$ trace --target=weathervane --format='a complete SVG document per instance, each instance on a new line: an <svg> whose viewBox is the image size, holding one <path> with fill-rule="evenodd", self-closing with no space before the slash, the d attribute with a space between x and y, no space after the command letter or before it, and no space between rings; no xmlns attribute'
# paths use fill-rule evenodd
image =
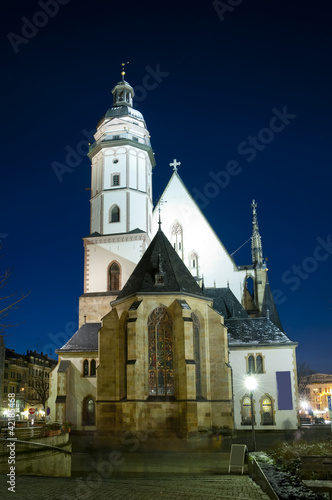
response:
<svg viewBox="0 0 332 500"><path fill-rule="evenodd" d="M181 162L177 162L177 160L175 159L173 159L173 163L168 164L173 167L173 171L176 172L177 172L177 166L181 165Z"/></svg>

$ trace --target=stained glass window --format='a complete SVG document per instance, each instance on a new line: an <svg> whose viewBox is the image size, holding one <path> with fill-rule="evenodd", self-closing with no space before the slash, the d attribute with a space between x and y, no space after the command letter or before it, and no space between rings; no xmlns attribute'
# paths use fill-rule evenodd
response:
<svg viewBox="0 0 332 500"><path fill-rule="evenodd" d="M245 425L251 425L252 421L251 420L252 416L251 407L251 402L250 397L245 397L243 398L242 407L242 424Z"/></svg>
<svg viewBox="0 0 332 500"><path fill-rule="evenodd" d="M262 402L262 420L263 425L272 425L273 423L273 419L272 402L270 398L269 397L265 397Z"/></svg>
<svg viewBox="0 0 332 500"><path fill-rule="evenodd" d="M87 396L83 401L83 406L82 410L83 410L82 420L82 424L85 425L95 425L95 403L94 399L90 396Z"/></svg>
<svg viewBox="0 0 332 500"><path fill-rule="evenodd" d="M193 341L194 351L194 355L196 374L196 397L201 395L201 384L200 361L200 337L199 339L200 331L200 324L199 319L195 313L192 313L191 318L192 316L193 324L193 334L194 336Z"/></svg>
<svg viewBox="0 0 332 500"><path fill-rule="evenodd" d="M158 396L167 396L174 395L173 350L172 319L166 308L159 306L150 315L148 319L148 333L149 355L149 395Z"/></svg>

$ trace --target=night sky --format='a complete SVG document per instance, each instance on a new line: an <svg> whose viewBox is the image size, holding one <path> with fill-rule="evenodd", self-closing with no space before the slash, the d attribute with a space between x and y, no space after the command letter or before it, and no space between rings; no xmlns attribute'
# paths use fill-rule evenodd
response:
<svg viewBox="0 0 332 500"><path fill-rule="evenodd" d="M331 160L332 73L331 66L331 8L326 1L316 5L311 2L237 0L216 4L212 2L109 2L98 0L86 6L76 0L14 1L2 7L2 141L0 209L1 271L8 267L14 271L2 294L31 293L6 320L18 326L6 330L6 345L20 353L30 349L51 353L65 343L77 328L78 297L83 293L83 237L89 234L90 161L86 156L88 137L112 102L111 90L120 79L121 63L127 61L126 78L137 93L136 106L143 114L149 130L157 164L153 176L154 200L160 196L172 173L169 163L176 157L181 163L179 174L231 254L251 236L251 200L256 199L264 255L268 260L270 285L274 292L284 330L292 340L298 342L298 361L307 361L316 372L332 373L330 347L332 310ZM239 265L251 264L250 241L233 256Z"/></svg>

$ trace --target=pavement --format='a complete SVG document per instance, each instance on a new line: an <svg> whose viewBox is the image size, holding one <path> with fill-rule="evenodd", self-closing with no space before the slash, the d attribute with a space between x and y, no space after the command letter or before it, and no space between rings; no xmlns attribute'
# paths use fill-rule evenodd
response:
<svg viewBox="0 0 332 500"><path fill-rule="evenodd" d="M18 476L16 480L15 493L9 492L6 485L6 476L0 475L0 500L8 499L23 500L37 499L46 500L116 500L120 499L137 500L150 500L163 499L176 500L193 499L197 500L228 499L268 500L268 496L260 488L247 474L247 465L242 476L240 468L233 467L228 474L229 453L164 453L159 452L153 453L125 453L118 451L112 451L107 454L75 454L73 462L73 474L71 478L59 478L28 476Z"/></svg>

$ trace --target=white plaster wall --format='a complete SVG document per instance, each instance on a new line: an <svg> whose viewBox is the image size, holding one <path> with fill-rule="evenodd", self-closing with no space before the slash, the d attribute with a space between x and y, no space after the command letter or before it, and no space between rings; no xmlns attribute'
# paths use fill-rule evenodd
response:
<svg viewBox="0 0 332 500"><path fill-rule="evenodd" d="M125 233L127 225L127 209L126 194L126 190L113 190L111 191L105 191L103 195L104 200L103 219L103 230L102 234L114 234ZM109 223L109 214L110 210L114 205L118 206L120 210L120 221Z"/></svg>
<svg viewBox="0 0 332 500"><path fill-rule="evenodd" d="M86 259L87 265L86 272L86 292L105 292L108 288L108 269L111 262L116 261L121 265L121 289L123 287L146 249L145 245L142 240L136 240L134 241L122 241L110 243L100 243L90 244L86 246Z"/></svg>
<svg viewBox="0 0 332 500"><path fill-rule="evenodd" d="M267 348L261 347L257 347L257 349L251 348L240 350L230 348L230 353L229 357L233 372L233 392L234 398L235 428L242 429L247 429L251 426L243 426L241 423L241 401L244 396L250 394L245 386L245 381L248 376L246 372L247 368L246 361L246 357L250 354L256 355L260 353L263 357L263 366L265 373L255 375L257 382L257 387L254 392L254 409L256 418L255 429L296 429L298 425L297 414L297 398L295 373L296 369L295 362L295 352L293 348L271 347ZM277 384L276 375L276 371L290 371L291 379L293 406L293 410L278 410L278 403ZM261 410L259 401L264 394L271 396L274 400L275 420L275 425L270 426L266 425L261 425L261 417L259 411Z"/></svg>
<svg viewBox="0 0 332 500"><path fill-rule="evenodd" d="M161 198L168 203L162 204L161 218L163 231L170 241L172 241L172 236L171 232L174 222L179 222L183 228L183 260L189 268L189 257L192 252L196 252L198 256L200 276L204 275L204 282L206 287L213 287L215 282L216 287L227 287L228 283L235 296L241 303L243 291L243 284L245 276L245 271L238 271L235 264L208 222L188 192L177 174L174 173ZM153 235L157 231L159 212L155 209L153 217Z"/></svg>

